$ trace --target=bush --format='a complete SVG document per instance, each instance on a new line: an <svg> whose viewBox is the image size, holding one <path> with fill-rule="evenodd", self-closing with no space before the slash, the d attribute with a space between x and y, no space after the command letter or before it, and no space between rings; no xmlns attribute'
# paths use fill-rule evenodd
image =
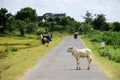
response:
<svg viewBox="0 0 120 80"><path fill-rule="evenodd" d="M93 34L95 33L91 34L92 35L88 37L90 37L90 41L95 42L101 42L102 40L102 36L101 38L102 35L98 33L99 34Z"/></svg>
<svg viewBox="0 0 120 80"><path fill-rule="evenodd" d="M11 47L10 50L11 52L15 52L19 50L15 47Z"/></svg>
<svg viewBox="0 0 120 80"><path fill-rule="evenodd" d="M26 33L30 33L28 34L33 33L34 33L37 27L35 23L29 23L26 27Z"/></svg>
<svg viewBox="0 0 120 80"><path fill-rule="evenodd" d="M118 22L114 22L112 25L113 31L120 31L120 23Z"/></svg>
<svg viewBox="0 0 120 80"><path fill-rule="evenodd" d="M38 28L36 32L37 35L44 34L46 32L44 28Z"/></svg>
<svg viewBox="0 0 120 80"><path fill-rule="evenodd" d="M107 57L105 56L109 56L109 54L110 54L108 50L102 49L104 50L100 49L99 53L100 51L100 56Z"/></svg>
<svg viewBox="0 0 120 80"><path fill-rule="evenodd" d="M110 48L105 49L107 48L103 49L99 49L99 51L98 51L100 55L100 56L108 58L110 60L114 61L118 63L120 63L120 58L119 49L115 50Z"/></svg>
<svg viewBox="0 0 120 80"><path fill-rule="evenodd" d="M120 63L120 55L117 55L115 58L115 62Z"/></svg>
<svg viewBox="0 0 120 80"><path fill-rule="evenodd" d="M10 51L10 49L9 48L5 48L3 51L3 53L11 52Z"/></svg>

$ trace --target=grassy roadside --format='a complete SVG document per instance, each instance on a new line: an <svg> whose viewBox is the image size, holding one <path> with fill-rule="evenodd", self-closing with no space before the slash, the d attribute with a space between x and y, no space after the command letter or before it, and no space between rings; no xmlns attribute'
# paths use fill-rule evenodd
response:
<svg viewBox="0 0 120 80"><path fill-rule="evenodd" d="M93 56L95 61L105 73L107 76L108 74L108 77L112 80L120 80L120 63L117 63L104 57L101 57L98 52L96 48L99 48L97 47L101 44L95 43L93 43L89 41L90 40L86 38L82 38L82 39L88 48L89 47L93 52Z"/></svg>
<svg viewBox="0 0 120 80"><path fill-rule="evenodd" d="M10 56L3 59L0 59L0 70L1 68L0 76L0 80L17 80L21 79L22 76L27 72L36 64L38 60L44 56L48 51L52 49L56 46L61 43L61 42L65 37L65 35L57 34L56 33L56 37L55 35L51 44L50 42L50 46L49 44L48 47L43 45L41 45L29 48L18 50L20 51L14 52L13 51L14 55L8 55Z"/></svg>

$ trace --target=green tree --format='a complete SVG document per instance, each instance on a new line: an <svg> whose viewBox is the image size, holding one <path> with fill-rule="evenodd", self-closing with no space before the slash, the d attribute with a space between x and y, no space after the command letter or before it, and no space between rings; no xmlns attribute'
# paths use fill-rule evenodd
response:
<svg viewBox="0 0 120 80"><path fill-rule="evenodd" d="M71 22L70 21L70 17L63 17L61 21L61 25L65 26L70 24Z"/></svg>
<svg viewBox="0 0 120 80"><path fill-rule="evenodd" d="M93 30L93 24L92 26L93 18L92 13L91 13L87 11L85 15L86 16L82 18L85 19L84 22L85 23L82 23L80 30L82 33L83 34L90 32Z"/></svg>
<svg viewBox="0 0 120 80"><path fill-rule="evenodd" d="M93 21L94 28L100 30L101 29L103 25L106 21L105 15L101 14L95 14L96 17Z"/></svg>
<svg viewBox="0 0 120 80"><path fill-rule="evenodd" d="M106 22L104 22L101 27L101 30L105 31L109 31L110 29L110 25Z"/></svg>
<svg viewBox="0 0 120 80"><path fill-rule="evenodd" d="M85 15L86 16L82 18L86 20L84 22L87 24L92 24L93 18L92 13L90 13L87 11Z"/></svg>
<svg viewBox="0 0 120 80"><path fill-rule="evenodd" d="M80 22L76 22L74 25L74 30L78 32L79 31L81 30L81 23Z"/></svg>
<svg viewBox="0 0 120 80"><path fill-rule="evenodd" d="M54 22L55 20L55 18L51 17L48 19L48 22Z"/></svg>
<svg viewBox="0 0 120 80"><path fill-rule="evenodd" d="M44 24L41 20L38 24L39 27L44 27Z"/></svg>
<svg viewBox="0 0 120 80"><path fill-rule="evenodd" d="M63 20L59 17L57 17L55 18L56 24L60 25L62 21Z"/></svg>
<svg viewBox="0 0 120 80"><path fill-rule="evenodd" d="M93 30L92 26L93 27L92 25L84 23L82 23L80 28L80 32L81 31L83 35L92 31Z"/></svg>
<svg viewBox="0 0 120 80"><path fill-rule="evenodd" d="M54 25L52 29L52 30L57 31L63 31L64 27L60 25Z"/></svg>
<svg viewBox="0 0 120 80"><path fill-rule="evenodd" d="M115 31L120 31L120 23L118 22L113 22L112 27L114 32Z"/></svg>
<svg viewBox="0 0 120 80"><path fill-rule="evenodd" d="M30 33L35 33L35 32L37 29L37 25L36 24L31 22L32 23L27 24L26 29L26 33L32 34Z"/></svg>
<svg viewBox="0 0 120 80"><path fill-rule="evenodd" d="M21 20L34 22L38 19L37 18L36 10L29 7L26 7L17 12L16 17L16 19Z"/></svg>
<svg viewBox="0 0 120 80"><path fill-rule="evenodd" d="M77 29L77 27L80 27L75 23L77 23L74 19L74 18L69 17L71 16L67 16L64 14L54 14L56 15L52 14L54 15L50 14L45 14L44 16L46 20L46 22L45 23L39 22L38 26L41 27L46 27L46 28L50 30L48 31L52 31L56 30L59 31L57 30L63 31L72 32L76 31L74 30Z"/></svg>
<svg viewBox="0 0 120 80"><path fill-rule="evenodd" d="M7 27L8 23L8 22L11 18L12 14L7 12L9 11L5 8L1 8L0 11L0 31L1 33L5 33L5 30L8 30L8 25Z"/></svg>
<svg viewBox="0 0 120 80"><path fill-rule="evenodd" d="M17 20L16 22L18 26L19 32L20 30L20 35L23 36L25 35L25 25L26 25L25 21Z"/></svg>

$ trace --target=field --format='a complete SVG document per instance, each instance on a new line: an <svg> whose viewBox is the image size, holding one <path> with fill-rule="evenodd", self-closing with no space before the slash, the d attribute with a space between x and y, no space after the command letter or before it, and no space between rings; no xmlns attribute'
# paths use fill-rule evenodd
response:
<svg viewBox="0 0 120 80"><path fill-rule="evenodd" d="M2 50L5 51L7 49L9 50L5 52L2 53L5 53L4 56L1 57L0 62L0 80L18 80L27 72L36 64L39 59L43 57L46 53L57 45L63 40L65 36L64 36L61 34L57 33L53 35L53 40L50 44L44 45L42 45L38 38L36 37L38 36L33 36L33 37L29 39L29 38L12 37L0 37L1 39L1 44L0 42L2 49L1 47L1 52ZM11 52L11 47L13 47L18 50L12 51ZM7 44L7 48L6 47ZM7 40L9 41L6 41Z"/></svg>
<svg viewBox="0 0 120 80"><path fill-rule="evenodd" d="M93 55L94 59L100 67L105 73L106 74L109 76L111 80L119 80L120 78L119 74L120 76L120 52L119 54L120 50L120 45L111 45L112 43L111 41L111 44L106 44L104 49L101 49L100 44L101 39L100 35L104 33L98 32L100 33L96 32L98 33L93 33L86 35L82 38L84 41L84 42L88 48L89 47L93 52ZM118 37L120 40L119 36L115 36L114 34L115 37L113 38ZM118 33L114 33L118 35L120 34ZM109 37L109 38L113 36L112 35L110 36ZM106 41L107 43L107 39L106 37Z"/></svg>
<svg viewBox="0 0 120 80"><path fill-rule="evenodd" d="M37 37L38 36L32 36L31 34L31 37L27 36L26 38L22 37L14 37L12 36L0 37L0 59L5 57L9 55L11 52L15 52L21 49L29 48L35 46L36 46L40 44L40 42Z"/></svg>

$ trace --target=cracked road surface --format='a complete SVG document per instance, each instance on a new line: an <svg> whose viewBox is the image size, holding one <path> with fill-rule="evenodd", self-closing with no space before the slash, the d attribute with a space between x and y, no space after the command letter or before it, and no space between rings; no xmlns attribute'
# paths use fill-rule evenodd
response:
<svg viewBox="0 0 120 80"><path fill-rule="evenodd" d="M80 41L80 37L77 38L79 39L74 39L73 36L68 36L62 43L53 49L38 62L33 69L28 72L22 79L23 80L109 80L109 78L102 72L97 64L96 65L94 61L91 62L91 68L90 70L86 70L88 65L87 60L87 59L83 58L85 59L80 59L80 65L82 70L75 70L76 66L76 62L74 58L71 54L67 52L68 47L71 46L75 46L79 48L83 48L85 47L81 40Z"/></svg>

